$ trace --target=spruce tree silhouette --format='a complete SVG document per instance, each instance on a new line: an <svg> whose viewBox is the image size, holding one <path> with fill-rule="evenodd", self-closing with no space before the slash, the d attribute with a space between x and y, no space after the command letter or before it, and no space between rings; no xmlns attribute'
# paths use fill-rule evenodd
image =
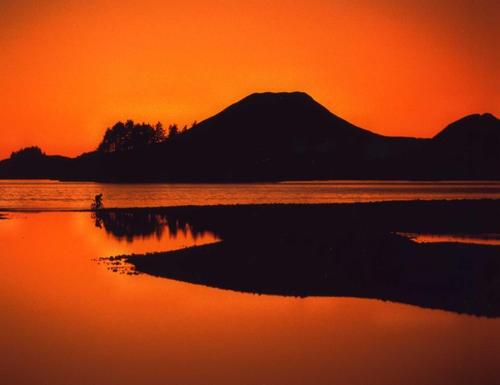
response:
<svg viewBox="0 0 500 385"><path fill-rule="evenodd" d="M117 122L112 128L108 128L101 143L98 145L98 152L104 153L108 153L130 151L146 147L153 144L157 144L163 142L165 139L165 132L161 123L159 122L153 127L152 125L145 123L136 124L133 120L127 120L125 123L121 122Z"/></svg>

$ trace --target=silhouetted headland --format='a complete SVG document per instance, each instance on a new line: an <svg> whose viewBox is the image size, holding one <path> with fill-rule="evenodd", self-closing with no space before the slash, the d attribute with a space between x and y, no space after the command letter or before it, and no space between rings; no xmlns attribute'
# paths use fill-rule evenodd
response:
<svg viewBox="0 0 500 385"><path fill-rule="evenodd" d="M471 115L452 123L432 139L424 139L382 136L356 126L333 114L304 92L252 94L215 115L189 128L170 125L166 131L160 123L152 125L130 121L119 122L107 130L97 150L72 158L45 155L39 148L29 148L13 153L10 158L0 162L0 178L41 178L114 182L241 182L326 179L384 179L441 180L500 179L500 121L491 114Z"/></svg>
<svg viewBox="0 0 500 385"><path fill-rule="evenodd" d="M105 228L121 236L157 232L162 223L182 223L198 229L215 233L222 242L170 252L120 257L125 262L133 265L136 271L162 277L221 288L254 293L301 296L347 296L380 299L457 312L492 317L500 317L500 247L457 243L417 243L396 233L475 234L500 234L500 201L495 200L459 201L434 201L388 202L359 204L200 206L150 209L103 210Z"/></svg>

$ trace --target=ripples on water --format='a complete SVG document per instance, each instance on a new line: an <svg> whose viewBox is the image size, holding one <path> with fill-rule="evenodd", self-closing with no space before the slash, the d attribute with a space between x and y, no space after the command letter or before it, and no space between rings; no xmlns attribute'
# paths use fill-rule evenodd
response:
<svg viewBox="0 0 500 385"><path fill-rule="evenodd" d="M103 184L91 182L73 182L10 180L1 180L0 185L0 209L14 209L18 210L45 209L56 210L87 209L96 194L103 193L106 207L148 207L194 205L239 204L283 203L341 203L397 200L464 199L495 198L500 200L500 182L416 182L394 181L383 182L361 181L339 181L293 182L253 184Z"/></svg>

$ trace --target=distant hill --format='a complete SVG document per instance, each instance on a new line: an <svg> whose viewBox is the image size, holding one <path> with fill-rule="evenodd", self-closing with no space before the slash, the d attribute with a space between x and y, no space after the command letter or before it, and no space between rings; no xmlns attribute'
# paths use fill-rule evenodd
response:
<svg viewBox="0 0 500 385"><path fill-rule="evenodd" d="M23 161L11 159L0 162L0 177L47 177L66 180L208 182L240 182L306 179L500 179L500 121L491 114L471 115L451 124L432 139L424 139L382 136L356 126L333 114L304 92L286 93L262 93L250 95L183 133L163 142L121 152L90 152L73 159L42 156L37 162L27 159Z"/></svg>
<svg viewBox="0 0 500 385"><path fill-rule="evenodd" d="M449 125L434 137L428 152L431 161L435 168L435 173L451 179L476 179L487 178L500 179L500 120L491 114L476 114L467 116Z"/></svg>
<svg viewBox="0 0 500 385"><path fill-rule="evenodd" d="M491 114L486 113L481 115L477 114L469 115L457 121L452 123L434 137L435 140L442 143L447 142L454 145L466 146L472 143L491 141L497 146L500 142L499 120Z"/></svg>
<svg viewBox="0 0 500 385"><path fill-rule="evenodd" d="M41 149L37 147L28 147L13 153L10 158L0 161L0 178L23 179L59 179L69 171L73 163L73 159L61 156L49 156L43 153Z"/></svg>

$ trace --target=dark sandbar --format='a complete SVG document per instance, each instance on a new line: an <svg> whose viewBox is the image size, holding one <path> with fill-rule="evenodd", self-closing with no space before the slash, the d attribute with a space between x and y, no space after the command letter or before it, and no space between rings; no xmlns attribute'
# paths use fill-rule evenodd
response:
<svg viewBox="0 0 500 385"><path fill-rule="evenodd" d="M500 317L500 247L494 246L452 243L419 244L395 233L475 234L486 233L500 233L500 200L464 200L460 201L422 201L355 204L206 206L148 209L123 209L103 212L104 218L112 213L114 218L129 217L136 225L144 222L144 217L153 218L159 216L167 219L169 223L186 223L198 231L211 231L223 240L219 243L169 252L135 256L123 256L124 260L134 266L137 272L220 288L263 294L303 296L347 296L387 300L462 313L493 317ZM109 231L114 224L109 219L103 223Z"/></svg>

